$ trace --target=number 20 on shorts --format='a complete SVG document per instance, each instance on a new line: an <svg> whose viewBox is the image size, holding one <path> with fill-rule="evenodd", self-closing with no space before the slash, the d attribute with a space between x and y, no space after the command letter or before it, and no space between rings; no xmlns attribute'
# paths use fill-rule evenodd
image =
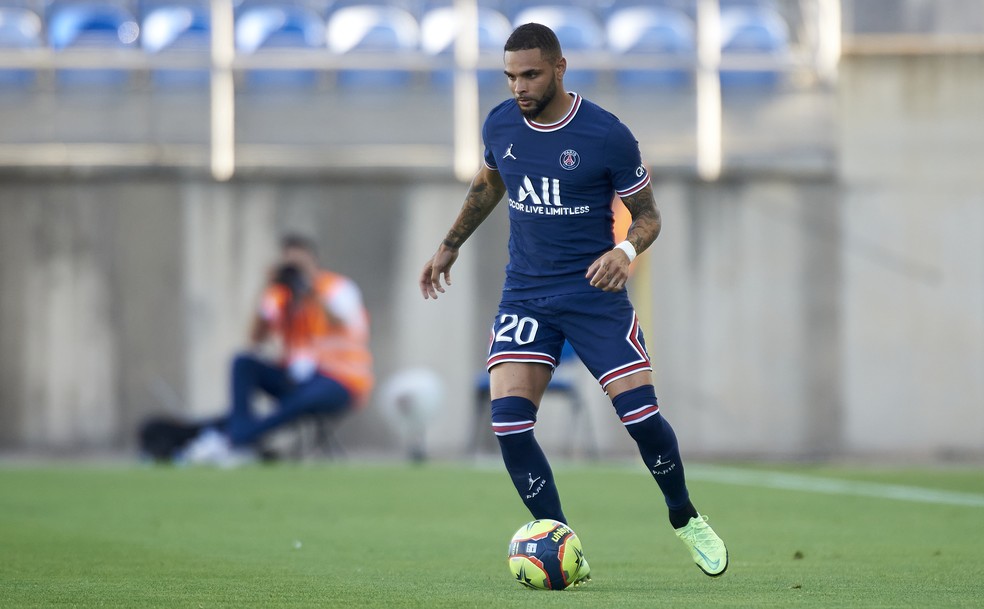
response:
<svg viewBox="0 0 984 609"><path fill-rule="evenodd" d="M495 335L495 342L514 342L519 345L524 345L532 342L535 338L538 327L538 322L534 318L528 317L519 318L516 314L503 314L499 320L499 328Z"/></svg>

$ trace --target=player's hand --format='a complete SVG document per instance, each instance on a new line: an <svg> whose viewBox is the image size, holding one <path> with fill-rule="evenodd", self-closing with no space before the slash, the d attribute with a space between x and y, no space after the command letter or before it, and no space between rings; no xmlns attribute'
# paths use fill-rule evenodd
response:
<svg viewBox="0 0 984 609"><path fill-rule="evenodd" d="M599 288L607 292L614 292L623 290L629 274L629 260L627 254L620 249L613 249L600 257L591 264L585 276L589 281L591 286Z"/></svg>
<svg viewBox="0 0 984 609"><path fill-rule="evenodd" d="M442 244L432 258L425 264L419 280L419 285L424 299L437 299L439 293L444 293L445 289L441 282L442 274L445 285L450 286L452 284L450 270L458 255L458 249L451 249Z"/></svg>

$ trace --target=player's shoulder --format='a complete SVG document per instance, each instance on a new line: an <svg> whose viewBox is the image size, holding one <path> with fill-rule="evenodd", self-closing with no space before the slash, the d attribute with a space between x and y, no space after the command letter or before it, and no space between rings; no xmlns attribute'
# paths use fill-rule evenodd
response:
<svg viewBox="0 0 984 609"><path fill-rule="evenodd" d="M637 139L629 127L618 118L615 114L588 100L583 99L579 113L583 111L585 123L589 125L595 135L603 139L606 146L618 148L636 143Z"/></svg>
<svg viewBox="0 0 984 609"><path fill-rule="evenodd" d="M597 122L607 126L620 122L619 118L613 113L592 101L579 95L580 99L580 106L577 113L588 118L593 122Z"/></svg>
<svg viewBox="0 0 984 609"><path fill-rule="evenodd" d="M509 121L514 121L518 115L516 99L510 98L500 103L489 111L486 120L487 123L493 123Z"/></svg>
<svg viewBox="0 0 984 609"><path fill-rule="evenodd" d="M600 128L609 129L616 127L628 129L615 114L599 105L581 96L581 106L579 109L579 115L582 111L585 117L593 124Z"/></svg>

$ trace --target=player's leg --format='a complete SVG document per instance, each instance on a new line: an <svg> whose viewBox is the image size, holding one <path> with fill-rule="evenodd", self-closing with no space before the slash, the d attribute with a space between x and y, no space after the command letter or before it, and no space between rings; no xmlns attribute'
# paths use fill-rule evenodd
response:
<svg viewBox="0 0 984 609"><path fill-rule="evenodd" d="M567 523L549 463L534 435L538 404L549 381L553 369L543 364L504 362L491 368L491 404L492 424L506 468L518 493L535 519L552 519Z"/></svg>
<svg viewBox="0 0 984 609"><path fill-rule="evenodd" d="M725 544L707 523L707 518L699 514L690 500L685 480L683 463L675 434L668 421L663 418L659 411L650 372L639 372L610 383L607 388L615 409L630 435L636 442L643 459L664 495L669 512L669 519L677 535L687 547L695 563L707 575L718 576L724 573L728 565L728 553Z"/></svg>
<svg viewBox="0 0 984 609"><path fill-rule="evenodd" d="M492 424L506 468L521 499L536 519L552 519L567 523L551 468L533 433L539 404L560 354L563 338L550 324L538 321L537 317L541 312L523 305L503 303L493 326L488 363L490 382Z"/></svg>
<svg viewBox="0 0 984 609"><path fill-rule="evenodd" d="M533 430L536 420L537 408L554 369L544 364L504 362L491 369L492 422L506 468L520 496L535 519L553 519L567 524L550 465L535 438ZM591 580L591 570L586 557L581 556L581 565L577 572L574 587Z"/></svg>
<svg viewBox="0 0 984 609"><path fill-rule="evenodd" d="M670 523L688 548L697 565L708 575L715 576L724 573L728 563L726 547L691 503L686 483L683 464L676 436L670 424L661 416L652 380L652 368L638 320L626 294L600 294L566 299L572 311L565 316L567 337L584 363L609 395L616 411L627 431L636 443L641 456L662 492L668 508Z"/></svg>
<svg viewBox="0 0 984 609"><path fill-rule="evenodd" d="M613 381L605 387L616 411L626 430L636 443L642 458L662 492L669 511L669 520L674 528L682 527L699 515L690 500L684 473L684 469L676 436L670 424L660 413L650 371L641 371Z"/></svg>
<svg viewBox="0 0 984 609"><path fill-rule="evenodd" d="M725 544L708 524L706 516L701 516L690 501L685 479L683 463L675 434L669 422L664 419L659 411L650 371L636 373L611 382L606 388L617 412L626 429L637 444L640 453L650 472L662 491L668 508L670 521L678 537L684 542L697 566L707 575L718 576L724 573L728 565L728 553Z"/></svg>

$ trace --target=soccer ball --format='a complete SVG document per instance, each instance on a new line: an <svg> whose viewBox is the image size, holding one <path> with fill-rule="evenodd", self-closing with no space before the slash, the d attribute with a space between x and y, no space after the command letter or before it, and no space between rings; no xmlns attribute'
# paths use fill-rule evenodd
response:
<svg viewBox="0 0 984 609"><path fill-rule="evenodd" d="M519 529L512 538L509 545L508 557L509 567L516 581L529 588L548 590L562 590L586 577L588 569L580 540L569 526L556 520L544 519L530 522Z"/></svg>

